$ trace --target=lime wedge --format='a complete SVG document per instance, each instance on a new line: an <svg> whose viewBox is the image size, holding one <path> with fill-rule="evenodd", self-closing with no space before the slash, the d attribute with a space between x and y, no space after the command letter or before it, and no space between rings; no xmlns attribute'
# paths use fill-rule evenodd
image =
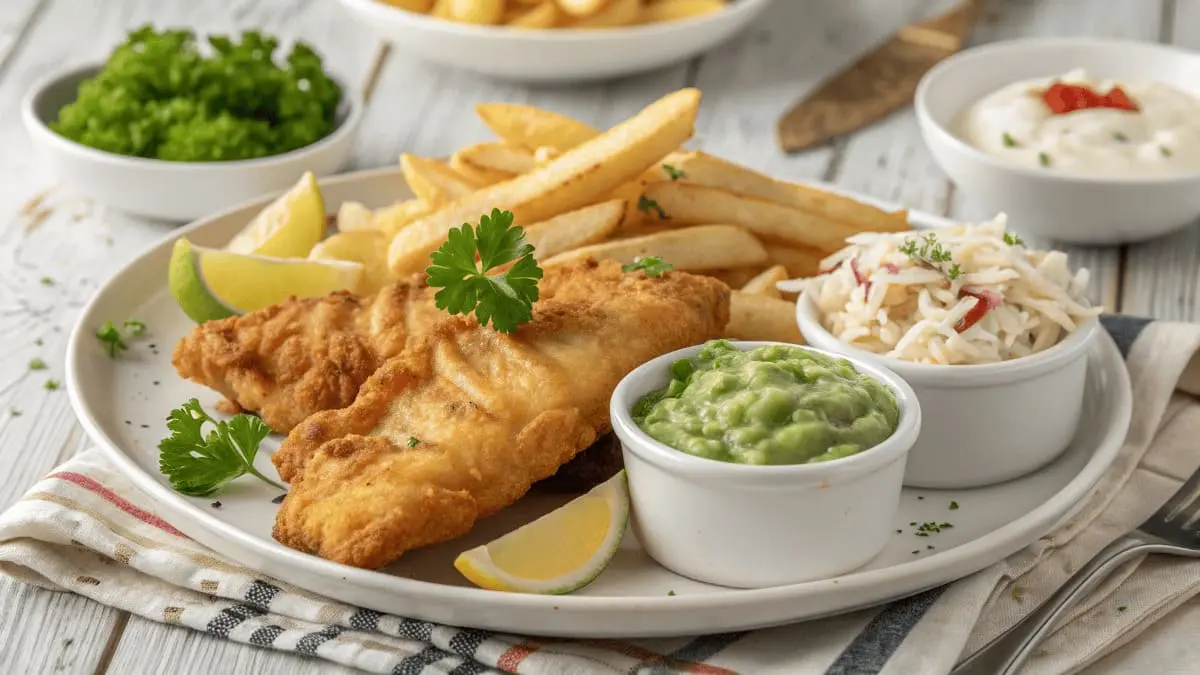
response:
<svg viewBox="0 0 1200 675"><path fill-rule="evenodd" d="M611 479L545 516L489 543L464 552L455 559L455 567L473 584L487 589L514 592L549 594L566 594L587 585L603 571L617 551L627 526L629 510L628 486L625 474L623 470Z"/></svg>
<svg viewBox="0 0 1200 675"><path fill-rule="evenodd" d="M231 252L281 258L304 258L311 250L323 237L325 229L325 208L320 189L312 172L306 172L296 185L269 205L241 232L232 239L225 249Z"/></svg>
<svg viewBox="0 0 1200 675"><path fill-rule="evenodd" d="M359 263L271 258L193 246L185 237L175 242L169 269L169 287L177 302L187 315L198 323L255 310L281 302L291 297L321 297L337 290L357 290L363 275L363 266Z"/></svg>

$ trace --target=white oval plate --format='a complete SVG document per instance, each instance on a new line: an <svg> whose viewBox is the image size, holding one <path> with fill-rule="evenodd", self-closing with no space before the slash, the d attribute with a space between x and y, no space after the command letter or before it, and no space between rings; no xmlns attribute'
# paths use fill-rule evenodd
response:
<svg viewBox="0 0 1200 675"><path fill-rule="evenodd" d="M157 442L167 433L163 422L171 409L196 396L211 413L220 396L178 377L169 361L174 343L193 327L165 289L172 239L182 233L200 245L221 246L270 200L264 199L187 226L150 249L113 277L85 308L70 340L67 375L71 400L84 427L125 473L158 503L161 514L180 530L221 554L268 575L351 604L410 617L461 626L551 636L586 637L643 637L694 634L750 629L830 615L907 596L981 570L1029 544L1071 511L1111 464L1122 444L1131 416L1130 384L1119 352L1107 334L1090 354L1085 406L1080 430L1069 449L1054 463L1031 476L983 489L938 491L905 489L895 526L899 531L885 550L861 570L834 579L766 589L736 590L706 585L677 576L653 563L630 536L606 571L593 584L570 596L537 596L486 591L468 585L451 566L455 554L504 533L564 502L567 496L532 495L485 522L464 539L410 553L383 572L354 569L289 549L270 538L278 492L249 476L236 481L220 494L221 509L210 506L216 498L189 498L173 492L157 468ZM349 174L321 181L328 208L352 199L377 208L407 196L398 168ZM117 361L109 358L93 334L106 321L118 322L131 317L143 319L150 331ZM953 528L925 538L916 537L909 522L951 522ZM268 458L280 439L272 436L258 457L257 468L273 478L277 476ZM945 220L913 213L917 226L944 226Z"/></svg>

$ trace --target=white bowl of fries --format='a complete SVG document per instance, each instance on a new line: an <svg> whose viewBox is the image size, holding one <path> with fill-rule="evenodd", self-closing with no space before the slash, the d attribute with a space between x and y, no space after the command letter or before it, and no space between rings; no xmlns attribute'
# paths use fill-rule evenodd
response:
<svg viewBox="0 0 1200 675"><path fill-rule="evenodd" d="M531 82L561 82L613 78L659 68L700 54L733 36L761 14L772 0L339 0L362 25L399 49L419 58L496 77Z"/></svg>

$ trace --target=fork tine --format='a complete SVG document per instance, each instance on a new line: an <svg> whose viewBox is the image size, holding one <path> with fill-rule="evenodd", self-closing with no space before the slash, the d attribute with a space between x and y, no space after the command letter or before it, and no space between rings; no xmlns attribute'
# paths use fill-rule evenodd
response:
<svg viewBox="0 0 1200 675"><path fill-rule="evenodd" d="M1200 514L1200 471L1199 467L1191 476L1150 518L1147 522L1154 521L1169 523L1184 515L1184 520L1179 526L1184 527Z"/></svg>

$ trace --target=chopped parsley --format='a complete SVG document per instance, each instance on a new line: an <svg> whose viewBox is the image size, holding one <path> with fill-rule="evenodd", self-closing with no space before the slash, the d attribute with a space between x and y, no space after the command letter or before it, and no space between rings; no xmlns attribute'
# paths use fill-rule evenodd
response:
<svg viewBox="0 0 1200 675"><path fill-rule="evenodd" d="M949 510L958 510L959 508L959 504L955 501L952 500L949 505Z"/></svg>
<svg viewBox="0 0 1200 675"><path fill-rule="evenodd" d="M1005 131L1002 136L1002 142L1005 147L1012 148L1018 146L1017 142L1011 134Z"/></svg>
<svg viewBox="0 0 1200 675"><path fill-rule="evenodd" d="M38 337L40 338L35 339L34 344L37 346L43 346L44 342L43 338Z"/></svg>
<svg viewBox="0 0 1200 675"><path fill-rule="evenodd" d="M626 272L630 272L638 270L643 270L647 276L656 277L660 276L667 271L673 269L673 265L664 261L660 256L645 256L635 258L633 263L622 266L622 270Z"/></svg>
<svg viewBox="0 0 1200 675"><path fill-rule="evenodd" d="M410 436L407 441L407 447L411 448L417 446L421 441L417 437Z"/></svg>
<svg viewBox="0 0 1200 675"><path fill-rule="evenodd" d="M914 535L921 537L925 537L942 532L942 531L953 527L952 523L944 522L940 523L929 521L920 524L916 529Z"/></svg>
<svg viewBox="0 0 1200 675"><path fill-rule="evenodd" d="M11 417L20 417L23 413L19 408L13 407L9 411Z"/></svg>
<svg viewBox="0 0 1200 675"><path fill-rule="evenodd" d="M960 266L954 262L951 253L942 246L933 232L924 234L920 239L905 239L904 244L898 249L916 263L941 272L948 280L953 281L961 275Z"/></svg>
<svg viewBox="0 0 1200 675"><path fill-rule="evenodd" d="M1129 140L1128 136L1122 132L1118 131L1114 131L1112 134L1112 138L1117 141L1123 143Z"/></svg>
<svg viewBox="0 0 1200 675"><path fill-rule="evenodd" d="M1019 585L1014 584L1012 588L1010 593L1013 600L1020 603L1023 599L1024 591L1025 589Z"/></svg>
<svg viewBox="0 0 1200 675"><path fill-rule="evenodd" d="M1127 611L1128 607L1124 605L1121 605L1116 608L1118 612L1122 612Z"/></svg>
<svg viewBox="0 0 1200 675"><path fill-rule="evenodd" d="M648 198L644 195L640 195L638 200L637 209L642 212L648 214L652 211L656 212L659 218L664 220L669 219L669 217L658 203L654 200Z"/></svg>
<svg viewBox="0 0 1200 675"><path fill-rule="evenodd" d="M1165 146L1159 146L1160 154L1164 157L1171 157L1172 153L1170 149Z"/></svg>
<svg viewBox="0 0 1200 675"><path fill-rule="evenodd" d="M662 169L668 176L670 180L675 181L686 177L685 172L667 164L662 164Z"/></svg>
<svg viewBox="0 0 1200 675"><path fill-rule="evenodd" d="M146 330L146 325L139 320L131 318L123 322L123 327L127 334L132 338L136 338L142 336Z"/></svg>
<svg viewBox="0 0 1200 675"><path fill-rule="evenodd" d="M54 279L48 276L45 276L40 279L40 284L47 286L53 286L55 283Z"/></svg>
<svg viewBox="0 0 1200 675"><path fill-rule="evenodd" d="M96 336L100 341L108 353L110 357L115 359L119 354L128 349L127 345L122 338L121 333L111 321L107 321L96 333Z"/></svg>
<svg viewBox="0 0 1200 675"><path fill-rule="evenodd" d="M1006 232L1003 236L1005 243L1010 246L1025 246L1025 243L1022 238L1018 235Z"/></svg>
<svg viewBox="0 0 1200 675"><path fill-rule="evenodd" d="M669 590L667 594L669 596L675 596L676 594L677 593L673 590Z"/></svg>
<svg viewBox="0 0 1200 675"><path fill-rule="evenodd" d="M1043 167L1049 167L1051 163L1051 158L1047 153L1043 152L1038 152L1038 158L1039 164Z"/></svg>
<svg viewBox="0 0 1200 675"><path fill-rule="evenodd" d="M446 242L430 256L432 264L426 269L429 287L440 288L435 297L435 306L452 314L474 314L480 325L487 326L489 322L496 331L510 334L520 325L531 320L533 303L538 299L538 281L544 274L533 257L534 247L525 241L523 229L513 225L514 214L494 208L490 215L482 215L476 229L469 224L450 230ZM504 272L488 273L510 263Z"/></svg>
<svg viewBox="0 0 1200 675"><path fill-rule="evenodd" d="M60 387L60 382L55 379L47 379L44 383L43 388L48 391L57 391Z"/></svg>
<svg viewBox="0 0 1200 675"><path fill-rule="evenodd" d="M28 366L29 371L38 371L47 369L47 365L43 359L39 358L34 358L29 361Z"/></svg>

